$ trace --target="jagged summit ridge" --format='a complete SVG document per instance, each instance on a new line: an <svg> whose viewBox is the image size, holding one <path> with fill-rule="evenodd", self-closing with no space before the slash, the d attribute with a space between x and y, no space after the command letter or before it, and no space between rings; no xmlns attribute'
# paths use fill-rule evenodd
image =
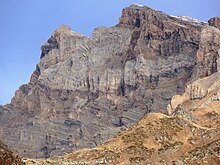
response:
<svg viewBox="0 0 220 165"><path fill-rule="evenodd" d="M172 15L170 16L184 21L193 22L200 24L204 24L202 25L206 24L206 23L197 19L195 19L189 16L174 16Z"/></svg>
<svg viewBox="0 0 220 165"><path fill-rule="evenodd" d="M134 4L133 5L133 6L143 7L144 6L136 3ZM131 5L131 6L132 6L132 5Z"/></svg>
<svg viewBox="0 0 220 165"><path fill-rule="evenodd" d="M189 21L183 21L147 7L140 7L136 5L123 9L118 25L111 27L97 27L90 38L74 32L70 28L65 26L57 29L42 47L41 59L28 84L22 85L16 93L10 104L0 108L0 114L1 138L11 147L18 150L21 155L28 157L48 157L62 154L77 149L85 147L93 147L112 137L122 130L128 128L149 112L160 112L167 113L167 107L174 95L183 94L186 84L195 79L211 75L219 70L219 30L206 24L199 25Z"/></svg>

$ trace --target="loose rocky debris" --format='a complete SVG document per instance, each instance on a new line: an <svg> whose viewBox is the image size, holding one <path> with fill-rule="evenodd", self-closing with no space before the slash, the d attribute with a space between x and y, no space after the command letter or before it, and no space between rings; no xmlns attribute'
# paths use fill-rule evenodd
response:
<svg viewBox="0 0 220 165"><path fill-rule="evenodd" d="M0 141L0 165L23 165L23 163L20 156L19 156L15 154L4 144Z"/></svg>

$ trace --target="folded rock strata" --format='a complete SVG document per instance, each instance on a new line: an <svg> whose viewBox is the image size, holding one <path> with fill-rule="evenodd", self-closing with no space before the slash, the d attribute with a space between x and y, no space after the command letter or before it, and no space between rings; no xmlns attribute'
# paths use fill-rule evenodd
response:
<svg viewBox="0 0 220 165"><path fill-rule="evenodd" d="M174 95L183 94L186 84L196 79L211 75L219 70L220 66L219 56L220 52L220 31L215 20L208 24L186 17L178 17L170 16L150 8L134 5L123 9L118 25L111 27L97 27L90 38L84 36L71 30L69 26L60 26L43 46L40 61L32 75L29 83L21 86L17 91L10 104L0 107L0 134L5 143L15 150L21 155L27 157L47 157L59 155L84 147L93 147L107 140L136 122L149 112L161 112L167 114L166 108Z"/></svg>

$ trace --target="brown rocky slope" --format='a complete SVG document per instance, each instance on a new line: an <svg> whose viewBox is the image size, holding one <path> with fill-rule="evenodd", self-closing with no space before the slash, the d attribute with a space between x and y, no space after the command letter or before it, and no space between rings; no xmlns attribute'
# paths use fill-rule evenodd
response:
<svg viewBox="0 0 220 165"><path fill-rule="evenodd" d="M134 124L148 112L160 112L167 114L167 106L170 113L175 109L175 102L171 103L172 96L184 93L186 85L200 78L211 76L220 70L220 30L216 27L218 19L212 19L210 25L188 17L173 17L147 7L143 7L136 5L132 5L123 10L119 23L113 27L100 27L94 30L91 39L73 31L67 26L60 26L42 47L41 59L34 72L29 83L21 86L10 104L0 107L0 125L1 139L12 148L16 149L21 156L32 157L47 157L60 155L85 147L93 147L116 135L121 131ZM194 94L190 99L200 99L203 95ZM178 118L173 118L172 122L180 122ZM171 118L163 116L165 121ZM159 125L161 120L157 119Z"/></svg>
<svg viewBox="0 0 220 165"><path fill-rule="evenodd" d="M145 116L133 126L126 131L124 131L107 142L93 149L82 149L66 155L62 157L53 158L46 160L42 159L36 160L26 160L26 165L41 164L89 164L128 165L138 164L141 165L161 165L165 164L172 165L189 165L187 164L198 165L209 164L216 165L220 165L220 104L219 100L220 96L220 71L210 76L199 79L191 84L188 85L184 94L182 95L174 96L171 102L175 108L172 112L168 107L170 114L169 116L159 113L150 113ZM194 98L191 97L199 94L197 90L201 91L205 94L201 93L200 97ZM195 89L190 94L189 91L191 88Z"/></svg>
<svg viewBox="0 0 220 165"><path fill-rule="evenodd" d="M167 116L160 113L151 113L145 116L127 131L123 132L106 143L96 148L92 149L77 151L71 154L64 156L64 158L81 161L86 159L89 163L102 160L107 164L197 164L209 164L216 165L220 164L220 104L219 100L220 96L220 71L210 76L198 80L188 85L184 94L180 96L174 96L171 102L178 104L173 111L170 112L170 116ZM191 87L191 93L188 92ZM203 94L197 91L203 91ZM196 94L198 98L194 98ZM182 99L187 97L190 99Z"/></svg>
<svg viewBox="0 0 220 165"><path fill-rule="evenodd" d="M22 161L21 157L20 157L12 152L5 144L0 141L0 164L3 165L23 165L23 161Z"/></svg>

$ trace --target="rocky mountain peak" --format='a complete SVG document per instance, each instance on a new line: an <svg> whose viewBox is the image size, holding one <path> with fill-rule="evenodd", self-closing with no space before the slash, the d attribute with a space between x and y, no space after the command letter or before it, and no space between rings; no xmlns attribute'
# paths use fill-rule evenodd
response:
<svg viewBox="0 0 220 165"><path fill-rule="evenodd" d="M154 21L161 15L165 16L166 15L161 12L155 10L148 7L139 5L138 4L134 4L130 6L124 9L123 9L121 18L120 19L119 24L127 25L139 28L140 26L146 22L151 20Z"/></svg>
<svg viewBox="0 0 220 165"><path fill-rule="evenodd" d="M42 58L47 54L53 49L60 49L61 46L61 50L64 45L64 40L65 40L70 37L80 38L84 37L86 36L84 36L79 33L72 31L70 26L65 25L61 25L63 26L60 26L56 29L52 35L48 40L41 48L42 52L41 57Z"/></svg>
<svg viewBox="0 0 220 165"><path fill-rule="evenodd" d="M95 29L90 39L78 33L71 31L70 27L66 26L59 27L42 47L41 58L31 78L30 83L21 86L16 92L11 104L0 107L0 125L2 132L1 137L7 145L15 149L23 156L32 157L48 157L58 155L84 147L93 147L105 141L134 124L145 115L151 112L160 112L167 114L167 107L170 103L173 96L183 94L187 84L199 78L209 76L219 71L220 34L218 29L185 17L173 17L147 7L136 5L132 5L124 9L118 25L111 27L100 27Z"/></svg>
<svg viewBox="0 0 220 165"><path fill-rule="evenodd" d="M71 27L67 25L63 25L59 26L55 31L54 34L61 32L70 32L71 31Z"/></svg>
<svg viewBox="0 0 220 165"><path fill-rule="evenodd" d="M208 22L210 26L213 26L219 29L220 29L220 17L215 17L211 18Z"/></svg>
<svg viewBox="0 0 220 165"><path fill-rule="evenodd" d="M62 37L69 36L82 37L86 37L81 34L77 32L72 31L71 27L67 25L62 25L58 27L54 32L52 36L61 38Z"/></svg>

